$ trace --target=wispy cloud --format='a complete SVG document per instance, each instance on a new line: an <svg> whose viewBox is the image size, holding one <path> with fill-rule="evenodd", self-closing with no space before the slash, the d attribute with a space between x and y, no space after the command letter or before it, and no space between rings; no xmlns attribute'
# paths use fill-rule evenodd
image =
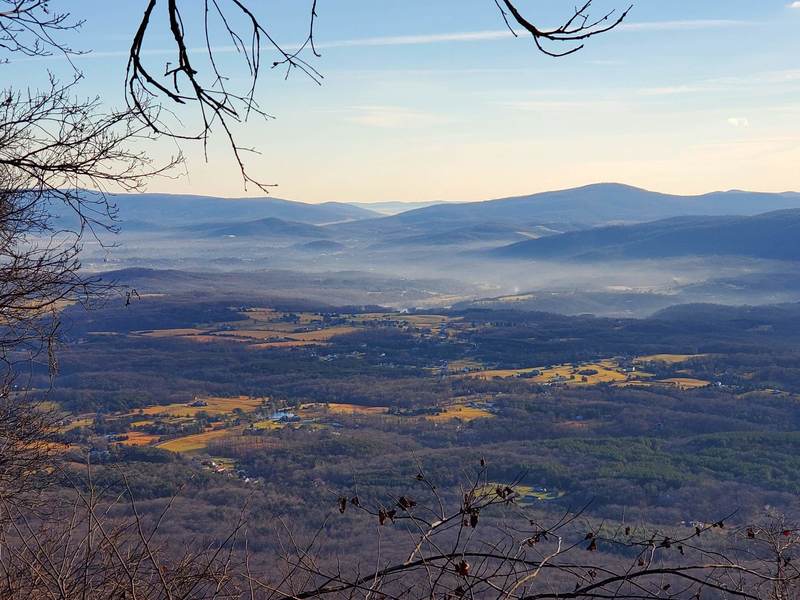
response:
<svg viewBox="0 0 800 600"><path fill-rule="evenodd" d="M317 42L316 47L322 49L430 45L431 44L494 41L513 38L511 32L507 29L456 32L440 32L436 33L358 38L326 41L322 40ZM715 29L748 26L751 22L737 20L715 19L700 19L698 20L679 20L623 23L618 27L618 31L643 32ZM74 57L81 60L121 57L128 56L129 50L116 50L96 51ZM169 56L175 53L174 48L152 48L143 50L140 54L148 56ZM231 45L222 45L211 48L215 53L229 53L238 52L237 48ZM31 57L17 61L22 62L28 60L64 60L63 56L55 55L47 57ZM288 43L282 46L287 51L297 50L298 45ZM206 47L190 48L190 52L207 52ZM522 37L528 36L528 32L518 28L515 32ZM800 4L800 0L792 4Z"/></svg>
<svg viewBox="0 0 800 600"><path fill-rule="evenodd" d="M688 30L711 29L720 29L740 27L753 25L752 22L740 20L720 19L699 19L697 20L683 20L640 22L632 22L622 23L618 28L619 30L636 31L665 31Z"/></svg>
<svg viewBox="0 0 800 600"><path fill-rule="evenodd" d="M506 29L504 30L490 30L467 32L437 33L431 34L360 38L322 42L316 45L318 49L335 48L360 47L419 45L453 42L489 41L507 38L512 34Z"/></svg>
<svg viewBox="0 0 800 600"><path fill-rule="evenodd" d="M744 117L732 117L727 119L728 124L736 128L747 128L750 124L748 119Z"/></svg>
<svg viewBox="0 0 800 600"><path fill-rule="evenodd" d="M798 0L791 2L788 6L789 8L796 9L800 9L800 0Z"/></svg>
<svg viewBox="0 0 800 600"><path fill-rule="evenodd" d="M440 43L488 41L506 39L511 35L508 29L498 29L481 31L438 33L414 35L360 38L317 43L317 48L331 48L408 45L420 45ZM752 22L737 20L713 19L704 20L679 20L623 23L617 28L621 31L663 31L713 29L749 26ZM514 32L521 36L529 35L527 31L517 28Z"/></svg>
<svg viewBox="0 0 800 600"><path fill-rule="evenodd" d="M350 113L345 119L350 122L370 127L389 129L428 127L447 122L451 119L441 115L398 106L355 106L350 108Z"/></svg>
<svg viewBox="0 0 800 600"><path fill-rule="evenodd" d="M729 91L741 91L745 89L764 89L768 86L789 85L800 82L800 69L788 69L784 70L769 71L748 75L712 78L687 84L680 84L643 88L636 91L642 96L667 96L685 94L714 93Z"/></svg>

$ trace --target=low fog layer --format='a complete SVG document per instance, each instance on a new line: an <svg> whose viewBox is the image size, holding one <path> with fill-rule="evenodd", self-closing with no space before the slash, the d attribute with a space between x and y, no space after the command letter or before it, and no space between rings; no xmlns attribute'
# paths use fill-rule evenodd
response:
<svg viewBox="0 0 800 600"><path fill-rule="evenodd" d="M388 216L343 204L309 205L279 200L240 201L161 196L125 197L120 200L121 235L86 245L84 268L96 272L135 268L184 271L198 274L307 273L311 286L324 295L326 277L344 275L351 288L347 300L398 307L467 305L512 306L533 310L627 316L643 316L671 305L697 301L733 304L765 304L800 301L800 272L795 261L800 254L800 196L796 194L753 194L733 192L691 197L667 196L624 186L607 184L559 192L479 203L427 206ZM164 216L161 226L140 219ZM198 201L199 213L185 210ZM237 285L248 286L246 278L236 278Z"/></svg>

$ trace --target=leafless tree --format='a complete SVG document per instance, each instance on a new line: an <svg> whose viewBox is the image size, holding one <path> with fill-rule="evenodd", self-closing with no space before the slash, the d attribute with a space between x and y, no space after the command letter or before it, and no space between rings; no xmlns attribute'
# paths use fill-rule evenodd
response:
<svg viewBox="0 0 800 600"><path fill-rule="evenodd" d="M0 531L0 597L10 600L56 599L61 600L139 599L144 600L241 598L243 577L238 578L234 554L244 521L232 525L229 537L212 545L200 546L178 552L173 551L156 536L173 502L168 502L156 519L148 520L141 515L127 483L117 496L110 497L92 483L89 469L85 483L74 482L70 493L54 499L57 505L45 519L37 518L26 511L15 508L7 509L10 519Z"/></svg>
<svg viewBox="0 0 800 600"><path fill-rule="evenodd" d="M417 477L419 496L401 495L374 504L356 495L339 499L337 512L357 511L367 520L365 526L383 531L375 560L362 568L351 560L316 555L313 544L298 544L290 534L281 574L259 572L250 567L244 510L225 540L188 550L172 548L158 532L172 505L170 500L160 513L148 519L141 516L128 486L117 497L105 498L92 485L76 485L72 504L62 507L57 525L50 519L44 525L16 511L0 542L0 588L4 598L238 598L295 600L305 598L495 598L537 600L587 598L653 599L660 598L731 598L783 600L797 596L800 577L795 565L799 535L785 521L775 516L760 524L737 528L723 520L670 531L623 523L597 522L579 508L547 523L521 503L516 484L493 483L482 468L452 500L441 494L422 472Z"/></svg>
<svg viewBox="0 0 800 600"><path fill-rule="evenodd" d="M74 97L77 80L64 85L51 78L48 89L36 92L3 91L0 106L0 316L0 359L10 363L12 353L33 342L50 340L58 321L52 318L64 304L88 299L105 288L98 280L81 274L79 255L85 235L96 235L99 229L115 229L115 208L103 191L109 188L139 190L151 176L164 172L175 163L153 165L144 151L131 149L147 135L131 111L114 112L105 110L97 98L87 100Z"/></svg>
<svg viewBox="0 0 800 600"><path fill-rule="evenodd" d="M0 359L8 365L18 358L35 356L43 349L49 350L58 325L57 313L65 304L87 300L107 287L81 272L79 256L84 236L96 234L99 229L115 229L115 209L105 192L111 189L140 190L151 177L167 172L181 157L154 165L142 144L154 135L130 109L115 110L105 107L98 97L86 98L79 96L80 73L76 71L66 84L51 76L42 90L6 88L0 91ZM16 55L35 56L59 53L69 58L77 52L59 42L56 34L80 26L65 13L52 13L44 0L3 0L0 4L0 60ZM55 366L53 353L47 352L51 367ZM158 115L150 111L150 120L158 121ZM141 111L149 110L146 103L140 103Z"/></svg>
<svg viewBox="0 0 800 600"><path fill-rule="evenodd" d="M363 567L350 557L320 556L314 542L302 544L287 531L283 563L266 572L252 568L247 538L247 509L245 505L226 538L207 545L175 547L159 532L173 504L174 497L158 513L143 517L126 482L116 496L95 488L90 473L52 513L60 518L42 521L12 507L9 520L0 532L0 597L12 599L57 598L62 600L106 598L185 599L239 598L285 600L328 598L369 599L490 598L524 600L586 599L731 598L754 600L788 600L800 593L800 574L795 565L800 531L776 515L759 524L737 527L725 520L668 530L621 522L596 521L587 514L585 506L547 521L523 503L517 482L498 483L488 478L488 469L481 466L456 494L441 493L422 471L416 476L415 495L406 494L373 503L357 494L339 498L333 513L357 512L366 528L379 531L375 557Z"/></svg>
<svg viewBox="0 0 800 600"><path fill-rule="evenodd" d="M24 507L28 508L35 505L40 492L48 486L53 448L52 442L55 424L52 414L31 403L22 403L10 385L4 385L0 391L0 530L8 520L8 511L12 508L20 510Z"/></svg>
<svg viewBox="0 0 800 600"><path fill-rule="evenodd" d="M154 165L141 145L153 135L127 107L117 111L105 107L99 99L79 96L80 73L76 71L65 84L50 76L42 89L10 88L0 89L0 363L0 499L5 507L19 504L52 472L50 439L56 417L27 401L24 382L18 381L20 363L43 361L54 373L57 366L54 346L59 328L59 311L67 304L90 301L109 289L109 284L81 271L80 252L86 235L97 235L101 229L115 230L115 209L105 192L110 189L140 190L151 176L167 172L178 158ZM37 57L58 53L70 59L77 52L60 42L59 34L81 25L66 14L53 12L45 0L0 0L0 64L15 56Z"/></svg>

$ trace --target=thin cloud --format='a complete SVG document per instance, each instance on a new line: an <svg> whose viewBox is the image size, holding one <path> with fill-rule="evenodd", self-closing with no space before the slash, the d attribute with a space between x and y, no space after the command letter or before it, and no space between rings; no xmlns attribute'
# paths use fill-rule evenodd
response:
<svg viewBox="0 0 800 600"><path fill-rule="evenodd" d="M683 94L714 93L733 90L740 91L753 88L762 89L766 86L791 85L800 82L800 69L770 71L742 76L719 77L703 80L688 84L681 84L644 88L637 90L638 94L645 96L666 96Z"/></svg>
<svg viewBox="0 0 800 600"><path fill-rule="evenodd" d="M428 45L443 43L464 43L513 39L511 32L507 29L458 32L442 32L438 33L360 38L316 42L316 48L321 49ZM683 20L622 23L616 28L620 31L637 32L646 32L692 30L729 28L753 25L748 21L717 19L701 19L699 20ZM73 58L84 59L98 59L128 56L129 49L90 52ZM168 56L176 53L174 48L143 49L141 54L151 56ZM212 46L212 52L223 53L231 53L239 51L234 45ZM32 57L17 61L22 62L28 60L64 60L63 56L54 55L49 57ZM514 32L524 39L529 35L526 30L518 29ZM287 44L282 47L287 51L297 50L299 46L292 44ZM190 48L190 52L207 52L206 47ZM792 4L800 4L800 0Z"/></svg>
<svg viewBox="0 0 800 600"><path fill-rule="evenodd" d="M365 126L386 129L398 129L428 127L449 121L446 117L435 114L397 106L356 106L351 108L351 114L346 117L347 121Z"/></svg>
<svg viewBox="0 0 800 600"><path fill-rule="evenodd" d="M665 31L731 28L749 26L754 23L740 20L718 19L700 19L698 20L683 20L621 23L618 27L619 30L633 31Z"/></svg>
<svg viewBox="0 0 800 600"><path fill-rule="evenodd" d="M333 48L362 47L388 46L419 45L453 42L489 41L507 38L511 35L509 31L505 30L491 30L468 32L438 33L432 34L363 38L317 43L316 47L320 49Z"/></svg>
<svg viewBox="0 0 800 600"><path fill-rule="evenodd" d="M440 43L488 41L506 39L512 34L507 29L466 32L438 33L429 34L362 38L317 43L318 48L334 48L354 47L420 45ZM680 20L624 23L618 26L618 30L631 32L646 31L661 31L714 29L746 26L753 24L746 21L718 19L708 19L706 20ZM524 38L529 33L522 29L517 29L513 31Z"/></svg>
<svg viewBox="0 0 800 600"><path fill-rule="evenodd" d="M800 0L795 0L797 1L791 2L788 6L789 8L796 9L800 9Z"/></svg>

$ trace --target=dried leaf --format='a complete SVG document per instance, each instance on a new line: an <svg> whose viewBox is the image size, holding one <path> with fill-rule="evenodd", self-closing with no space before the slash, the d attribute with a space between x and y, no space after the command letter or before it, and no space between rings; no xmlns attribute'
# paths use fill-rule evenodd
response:
<svg viewBox="0 0 800 600"><path fill-rule="evenodd" d="M470 568L470 564L463 560L456 565L456 573L461 576L466 577L469 573Z"/></svg>
<svg viewBox="0 0 800 600"><path fill-rule="evenodd" d="M398 500L398 505L401 509L405 510L409 510L417 505L416 501L410 498L405 496L401 496Z"/></svg>

